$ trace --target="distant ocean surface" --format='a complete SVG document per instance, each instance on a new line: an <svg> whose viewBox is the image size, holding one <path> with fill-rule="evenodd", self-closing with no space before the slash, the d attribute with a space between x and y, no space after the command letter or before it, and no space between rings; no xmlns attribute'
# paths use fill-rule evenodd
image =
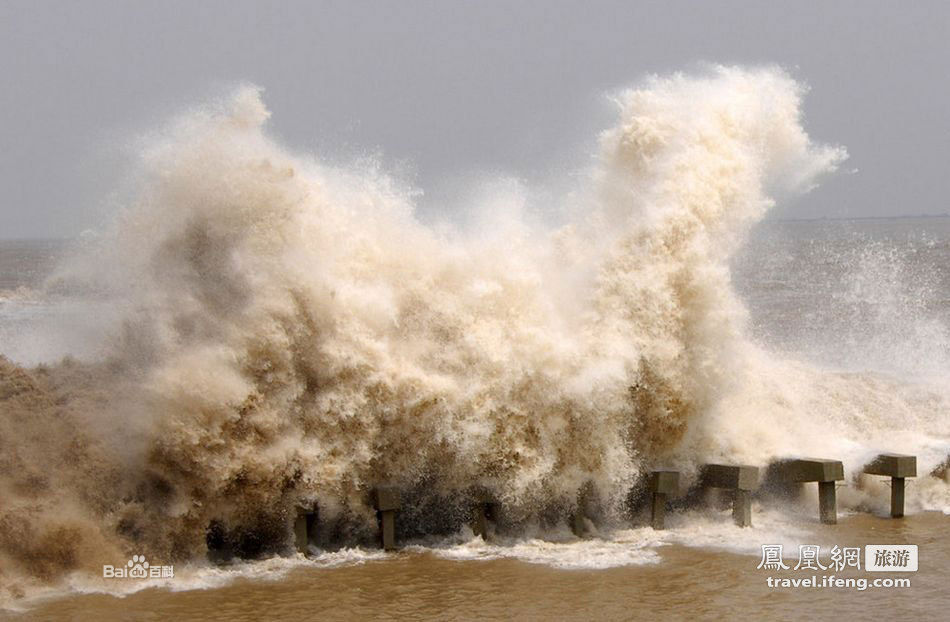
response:
<svg viewBox="0 0 950 622"><path fill-rule="evenodd" d="M887 372L909 380L931 377L944 380L950 372L950 218L944 217L840 220L772 221L759 224L734 262L734 284L749 311L749 326L752 336L773 350L802 357L814 363L841 370Z"/></svg>
<svg viewBox="0 0 950 622"><path fill-rule="evenodd" d="M58 290L47 282L57 266L68 265L67 256L76 243L70 240L57 239L53 240L0 240L0 353L18 364L31 365L57 362L66 356L95 357L101 350L101 340L107 337L98 328L97 312L107 311L108 304L102 310L96 301L73 292Z"/></svg>
<svg viewBox="0 0 950 622"><path fill-rule="evenodd" d="M69 242L68 240L49 240L14 239L10 240L0 240L0 290L9 295L11 290L22 288L34 288L40 286L61 257Z"/></svg>

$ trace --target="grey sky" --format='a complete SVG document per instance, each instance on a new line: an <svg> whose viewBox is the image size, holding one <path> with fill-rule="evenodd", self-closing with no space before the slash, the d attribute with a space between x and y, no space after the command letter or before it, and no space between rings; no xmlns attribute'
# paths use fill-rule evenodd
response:
<svg viewBox="0 0 950 622"><path fill-rule="evenodd" d="M496 170L534 181L556 176L582 160L595 131L611 121L601 93L654 73L695 69L700 62L781 64L813 88L805 103L806 126L814 138L847 146L856 174L840 174L780 214L791 217L909 214L950 211L950 110L950 2L801 2L795 7L768 2L255 2L16 2L0 1L0 237L69 236L95 224L102 216L101 204L116 181L117 144L182 107L240 80L263 85L274 132L295 149L343 157L380 148L391 164L413 171L427 210L436 210L467 175Z"/></svg>

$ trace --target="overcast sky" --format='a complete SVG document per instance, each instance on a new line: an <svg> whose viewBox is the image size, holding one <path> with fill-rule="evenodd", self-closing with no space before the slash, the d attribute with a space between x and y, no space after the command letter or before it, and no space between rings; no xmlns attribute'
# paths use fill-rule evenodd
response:
<svg viewBox="0 0 950 622"><path fill-rule="evenodd" d="M612 121L602 93L655 73L695 69L705 62L782 65L813 88L805 103L805 125L813 138L846 146L851 156L843 173L778 213L784 217L912 214L949 212L950 178L950 2L796 2L694 2L382 2L200 2L0 1L0 238L70 236L97 224L105 197L117 180L116 146L185 106L242 80L264 86L273 132L294 149L340 158L380 149L389 164L407 172L426 193L423 209L437 211L465 179L499 171L537 184L584 160L595 132Z"/></svg>

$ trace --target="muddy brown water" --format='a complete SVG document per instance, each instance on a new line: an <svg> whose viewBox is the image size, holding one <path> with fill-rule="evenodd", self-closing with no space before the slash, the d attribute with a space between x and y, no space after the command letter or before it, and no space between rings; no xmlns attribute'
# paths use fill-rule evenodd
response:
<svg viewBox="0 0 950 622"><path fill-rule="evenodd" d="M106 594L68 595L50 599L22 613L5 613L0 618L14 620L440 620L627 620L694 619L802 620L833 616L839 620L888 619L945 619L950 605L948 574L950 570L950 515L926 513L897 520L861 515L844 518L835 526L811 525L809 535L817 544L862 547L867 544L917 544L920 552L918 573L874 573L849 569L845 572L793 570L797 554L784 553L792 569L776 572L756 569L761 557L674 545L659 548L661 563L596 570L567 570L510 559L459 561L443 559L429 552L397 552L377 561L333 568L298 568L276 579L239 578L223 587L180 591L150 588L121 598ZM815 574L859 579L910 578L909 588L769 588L766 577L806 578Z"/></svg>

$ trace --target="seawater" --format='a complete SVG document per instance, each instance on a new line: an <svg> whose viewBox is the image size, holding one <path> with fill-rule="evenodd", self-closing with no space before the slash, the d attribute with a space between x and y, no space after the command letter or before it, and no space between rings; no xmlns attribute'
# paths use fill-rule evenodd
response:
<svg viewBox="0 0 950 622"><path fill-rule="evenodd" d="M419 616L463 617L485 597L478 581L540 582L544 605L575 613L591 605L575 594L591 582L629 580L678 604L700 581L686 558L695 556L725 591L773 613L747 566L766 542L833 544L830 537L912 539L944 569L947 554L936 542L950 510L950 490L938 467L948 458L946 219L786 222L765 218L775 203L812 190L847 158L844 148L814 142L801 126L802 87L778 68L717 67L705 74L655 77L616 95L618 122L599 137L599 151L575 191L555 205L536 205L530 189L513 184L474 210L475 228L432 227L415 218L415 190L368 161L344 167L292 152L267 135L267 110L256 87L190 110L142 139L122 209L108 226L64 246L4 242L0 306L0 418L1 504L0 587L8 607L32 606L51 593L105 592L41 605L66 616L138 605L148 613L242 601L250 617L260 599L233 599L234 585L295 608L297 587L316 581L341 599L327 615L358 615L366 603L347 603L340 584L398 586L401 572L416 577L405 594L433 594ZM756 504L753 530L738 530L716 509L675 512L666 533L640 527L627 493L655 465L678 467L689 485L704 461L763 463L790 453L844 459L848 479L838 498L844 517L836 532L814 524L810 500L780 508ZM887 485L856 477L861 466L879 450L917 454L920 474L908 491L908 519L893 522L866 516L886 513ZM399 536L409 547L394 558L371 551L375 518L366 492L379 482L397 485L407 496ZM109 583L96 576L103 564L120 564L134 554L176 567L176 577L154 587ZM472 540L464 525L467 500L486 491L505 507L506 527L490 545ZM300 505L318 506L323 531L312 562L290 555L290 518ZM593 491L600 515L595 537L578 541L565 527L582 491ZM230 567L208 567L206 531L213 521L246 561ZM603 596L604 616L638 609L631 592L619 589L616 601ZM493 602L514 611L534 596L524 591ZM708 615L719 601L685 603L687 614ZM429 592L419 586L447 573L454 581ZM36 264L28 258L52 253L61 261ZM437 607L455 586L464 596Z"/></svg>

